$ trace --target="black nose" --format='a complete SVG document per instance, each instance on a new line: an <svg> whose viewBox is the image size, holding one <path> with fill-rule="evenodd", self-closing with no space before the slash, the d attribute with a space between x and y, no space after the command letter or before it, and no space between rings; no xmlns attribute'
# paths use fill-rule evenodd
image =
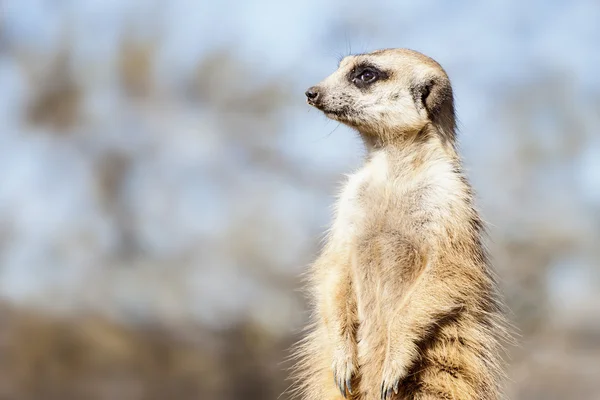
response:
<svg viewBox="0 0 600 400"><path fill-rule="evenodd" d="M316 100L319 96L319 92L317 88L315 87L310 87L305 93L306 97L310 100Z"/></svg>

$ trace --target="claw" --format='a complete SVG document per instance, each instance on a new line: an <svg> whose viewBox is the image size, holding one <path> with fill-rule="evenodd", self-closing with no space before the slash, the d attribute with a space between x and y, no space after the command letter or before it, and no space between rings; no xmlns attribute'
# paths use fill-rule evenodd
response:
<svg viewBox="0 0 600 400"><path fill-rule="evenodd" d="M348 377L346 380L346 388L349 394L351 395L353 394L352 391L351 381L351 377Z"/></svg>
<svg viewBox="0 0 600 400"><path fill-rule="evenodd" d="M339 390L341 394L345 399L346 397L346 390L344 386L343 380L342 378L338 379L336 376L335 381L335 383Z"/></svg>
<svg viewBox="0 0 600 400"><path fill-rule="evenodd" d="M399 388L399 380L396 380L394 384L388 387L388 384L384 381L381 386L381 400L386 400L392 397L392 393L397 394L398 394Z"/></svg>
<svg viewBox="0 0 600 400"><path fill-rule="evenodd" d="M342 395L343 396L345 397L345 392L340 382L342 382L336 377L333 379L335 380L335 384L338 389Z"/></svg>
<svg viewBox="0 0 600 400"><path fill-rule="evenodd" d="M353 365L352 361L348 359L342 362L334 362L332 366L334 381L335 386L336 386L341 394L345 398L350 398L353 394L352 386L353 372Z"/></svg>

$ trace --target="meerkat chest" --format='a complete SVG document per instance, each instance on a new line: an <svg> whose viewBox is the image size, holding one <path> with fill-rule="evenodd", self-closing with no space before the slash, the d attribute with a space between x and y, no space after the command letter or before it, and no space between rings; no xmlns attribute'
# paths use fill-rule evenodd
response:
<svg viewBox="0 0 600 400"><path fill-rule="evenodd" d="M337 216L333 227L337 234L350 240L364 232L362 230L384 223L389 225L399 221L404 222L393 229L400 229L410 221L415 225L422 221L442 221L451 220L452 216L447 214L453 209L456 211L459 207L448 205L457 203L464 191L458 178L452 171L452 165L447 162L434 160L417 172L408 161L404 163L398 157L390 159L389 155L382 151L373 155L363 167L355 173L350 175L337 204Z"/></svg>
<svg viewBox="0 0 600 400"><path fill-rule="evenodd" d="M337 204L337 216L334 225L334 230L349 238L356 235L364 224L367 217L374 198L379 192L382 197L386 190L386 185L389 185L389 165L387 155L382 152L373 156L365 166L350 176L342 192Z"/></svg>

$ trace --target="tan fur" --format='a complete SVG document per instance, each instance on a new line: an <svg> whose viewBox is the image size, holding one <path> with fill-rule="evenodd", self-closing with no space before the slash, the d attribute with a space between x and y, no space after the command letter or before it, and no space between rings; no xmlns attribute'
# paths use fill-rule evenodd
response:
<svg viewBox="0 0 600 400"><path fill-rule="evenodd" d="M345 397L358 400L395 399L498 399L501 371L500 340L506 333L500 302L481 239L483 228L473 204L472 191L462 172L460 160L455 148L455 124L452 92L449 79L438 63L419 53L403 49L388 49L344 58L337 71L313 88L319 95L308 101L330 117L355 128L364 140L368 153L363 167L349 177L337 203L335 219L323 250L309 272L310 295L314 305L314 316L308 334L296 349L295 393L304 400L333 400ZM366 87L357 87L352 77L365 63L374 66L384 77Z"/></svg>

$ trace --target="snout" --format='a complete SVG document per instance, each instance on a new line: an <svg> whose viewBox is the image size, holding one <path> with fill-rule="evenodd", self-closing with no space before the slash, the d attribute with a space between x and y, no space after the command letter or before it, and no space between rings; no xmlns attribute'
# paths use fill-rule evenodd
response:
<svg viewBox="0 0 600 400"><path fill-rule="evenodd" d="M307 102L312 105L316 105L320 99L322 97L320 88L316 86L311 86L305 93L305 94L307 98Z"/></svg>

